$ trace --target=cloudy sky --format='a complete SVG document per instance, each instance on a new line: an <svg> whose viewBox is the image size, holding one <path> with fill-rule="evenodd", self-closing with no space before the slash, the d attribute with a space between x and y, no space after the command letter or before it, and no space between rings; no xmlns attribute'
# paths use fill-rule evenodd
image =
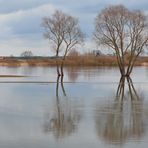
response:
<svg viewBox="0 0 148 148"><path fill-rule="evenodd" d="M0 0L0 55L21 55L19 54L26 50L30 50L36 55L54 55L50 50L48 41L43 38L43 29L41 26L42 18L46 16L50 16L57 8L63 11L79 18L80 24L82 29L86 35L86 44L82 50L90 50L95 47L91 41L91 35L93 31L93 27L94 19L96 15L100 10L109 5L119 4L123 4L127 7L131 9L138 9L142 10L146 12L148 11L148 0Z"/></svg>

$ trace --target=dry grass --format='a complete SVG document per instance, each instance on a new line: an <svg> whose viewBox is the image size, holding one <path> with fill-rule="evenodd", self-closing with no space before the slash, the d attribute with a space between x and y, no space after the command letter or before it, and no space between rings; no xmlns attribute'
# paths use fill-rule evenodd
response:
<svg viewBox="0 0 148 148"><path fill-rule="evenodd" d="M84 54L86 55L69 56L66 58L65 62L65 66L118 66L117 61L115 56L96 56L89 54ZM0 59L0 66L12 66L10 67L17 66L56 66L56 59L40 59L42 58L36 59L22 59L20 60L8 58L9 59L5 58L7 59ZM136 66L141 66L145 64L148 64L148 57L139 57L135 63ZM126 60L126 64L128 64L128 57ZM61 61L59 58L58 60L59 64Z"/></svg>

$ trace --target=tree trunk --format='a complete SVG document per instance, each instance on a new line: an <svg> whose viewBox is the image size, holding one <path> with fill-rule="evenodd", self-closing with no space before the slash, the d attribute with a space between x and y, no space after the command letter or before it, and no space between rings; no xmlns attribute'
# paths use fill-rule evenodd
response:
<svg viewBox="0 0 148 148"><path fill-rule="evenodd" d="M59 55L58 57L59 52L59 48L58 46L56 53L56 61L57 71L57 75L60 76L61 74L60 75L59 64L59 60L58 62L59 58L58 60Z"/></svg>
<svg viewBox="0 0 148 148"><path fill-rule="evenodd" d="M61 76L61 86L64 96L66 96L66 92L64 86L64 84L63 80L64 76Z"/></svg>
<svg viewBox="0 0 148 148"><path fill-rule="evenodd" d="M60 70L61 68L61 76L64 76L64 71L63 70L64 64L68 50L69 46L68 44L65 51L65 53L62 60Z"/></svg>

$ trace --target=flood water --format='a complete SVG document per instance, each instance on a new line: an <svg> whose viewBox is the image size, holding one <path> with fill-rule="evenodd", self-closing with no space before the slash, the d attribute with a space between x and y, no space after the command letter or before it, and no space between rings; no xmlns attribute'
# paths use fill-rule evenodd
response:
<svg viewBox="0 0 148 148"><path fill-rule="evenodd" d="M61 77L57 78L56 69L47 67L19 67L15 68L7 67L0 67L0 75L4 75L0 79L0 132L0 147L3 148L99 148L97 147L104 148L147 148L148 144L148 67L135 67L131 79L120 79L118 68L99 67L91 68L65 68L63 83L61 83Z"/></svg>

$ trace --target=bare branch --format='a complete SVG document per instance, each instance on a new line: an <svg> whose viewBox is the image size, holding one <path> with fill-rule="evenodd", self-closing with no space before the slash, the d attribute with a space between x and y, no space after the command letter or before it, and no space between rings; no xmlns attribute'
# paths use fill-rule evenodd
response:
<svg viewBox="0 0 148 148"><path fill-rule="evenodd" d="M121 5L116 5L118 6L111 6L102 10L102 12L98 14L95 21L95 25L94 40L95 38L97 44L99 45L101 44L108 47L113 49L115 51L117 58L119 67L122 75L127 75L131 74L129 72L131 68L134 64L137 58L141 53L148 42L148 21L147 16L142 13L141 11L131 11ZM126 72L125 65L126 52L130 53L129 65L128 66L127 70Z"/></svg>

